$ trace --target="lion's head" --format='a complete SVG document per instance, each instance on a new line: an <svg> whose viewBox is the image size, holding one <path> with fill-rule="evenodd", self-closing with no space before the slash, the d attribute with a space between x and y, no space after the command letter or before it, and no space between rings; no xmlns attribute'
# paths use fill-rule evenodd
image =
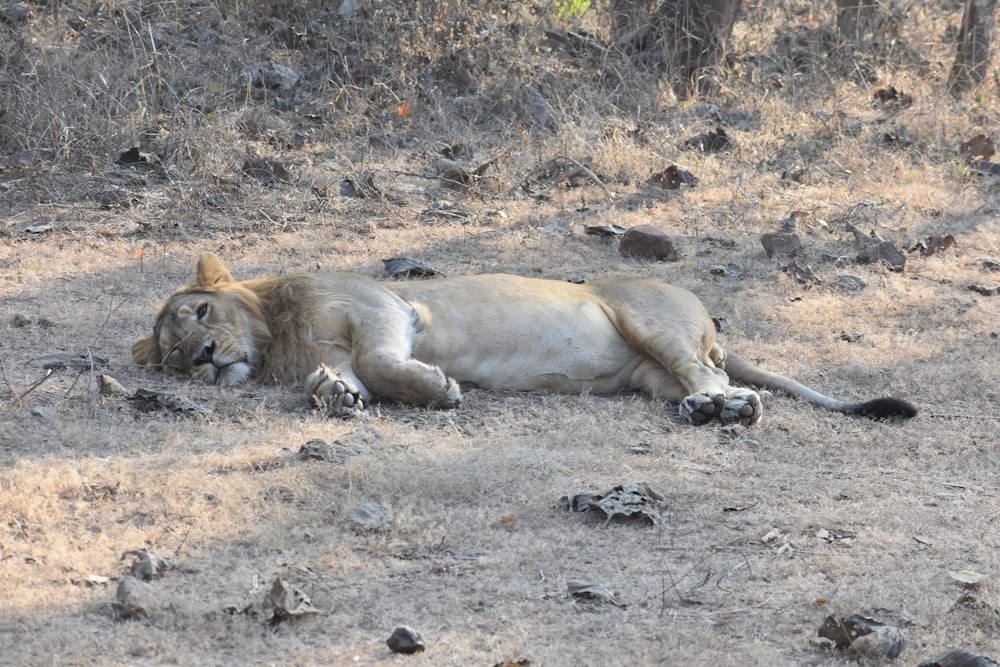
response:
<svg viewBox="0 0 1000 667"><path fill-rule="evenodd" d="M262 351L270 342L270 333L257 296L234 280L230 272L213 253L205 253L198 261L196 282L176 291L160 310L155 322L152 336L142 336L132 347L134 362L181 373L208 383L234 384L247 381L259 373L262 367Z"/></svg>

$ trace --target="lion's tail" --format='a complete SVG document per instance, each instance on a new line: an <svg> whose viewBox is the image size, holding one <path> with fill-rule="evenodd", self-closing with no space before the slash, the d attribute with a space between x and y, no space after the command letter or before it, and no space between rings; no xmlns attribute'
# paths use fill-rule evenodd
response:
<svg viewBox="0 0 1000 667"><path fill-rule="evenodd" d="M842 413L863 416L876 420L885 420L895 418L913 418L918 412L918 408L905 400L889 397L880 398L862 402L846 402L829 397L814 390L791 378L761 369L746 360L734 355L727 355L724 369L731 379L740 382L778 390L807 400L821 407Z"/></svg>

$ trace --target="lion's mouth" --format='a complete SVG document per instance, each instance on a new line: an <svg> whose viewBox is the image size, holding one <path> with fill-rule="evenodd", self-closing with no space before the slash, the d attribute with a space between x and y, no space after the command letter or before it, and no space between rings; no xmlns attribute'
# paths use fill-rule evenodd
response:
<svg viewBox="0 0 1000 667"><path fill-rule="evenodd" d="M249 357L245 356L234 360L206 359L196 360L192 365L192 376L208 384L229 385L240 384L251 380L256 371Z"/></svg>
<svg viewBox="0 0 1000 667"><path fill-rule="evenodd" d="M245 357L242 359L216 366L216 383L225 385L240 384L251 380L255 373L255 369L249 359Z"/></svg>

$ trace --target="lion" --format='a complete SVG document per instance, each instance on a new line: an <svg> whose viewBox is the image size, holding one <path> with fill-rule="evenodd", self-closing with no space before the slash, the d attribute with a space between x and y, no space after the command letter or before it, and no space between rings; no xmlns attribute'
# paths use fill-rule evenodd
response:
<svg viewBox="0 0 1000 667"><path fill-rule="evenodd" d="M731 382L783 391L829 410L881 420L914 417L918 409L904 400L889 397L855 403L834 399L785 376L767 371L721 349L712 317L694 293L656 280L615 278L581 284L500 274L385 283L352 273L314 273L236 281L218 256L207 252L198 259L196 281L177 290L159 310L151 336L143 336L132 346L135 363L178 372L208 383L230 386L255 379L280 383L304 383L307 396L334 416L351 416L365 411L375 398L435 408L455 408L462 402L462 385L508 391L613 394L636 390L678 405L681 418L692 424L757 424L763 415L760 394Z"/></svg>

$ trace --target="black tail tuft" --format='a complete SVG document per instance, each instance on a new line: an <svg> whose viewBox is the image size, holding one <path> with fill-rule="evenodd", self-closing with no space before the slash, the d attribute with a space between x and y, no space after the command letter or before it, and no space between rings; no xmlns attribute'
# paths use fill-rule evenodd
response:
<svg viewBox="0 0 1000 667"><path fill-rule="evenodd" d="M854 414L861 415L879 421L883 421L895 418L909 419L917 415L919 409L905 400L888 397L868 401L857 405L850 411Z"/></svg>

